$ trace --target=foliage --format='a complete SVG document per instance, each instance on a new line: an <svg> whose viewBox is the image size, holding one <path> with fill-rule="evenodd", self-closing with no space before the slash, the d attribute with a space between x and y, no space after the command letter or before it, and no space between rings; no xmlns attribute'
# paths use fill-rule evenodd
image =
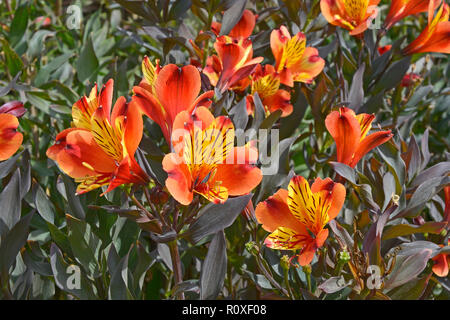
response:
<svg viewBox="0 0 450 320"><path fill-rule="evenodd" d="M448 54L422 53L406 56L400 50L415 39L427 24L427 12L408 17L387 30L367 29L360 37L352 37L345 29L329 24L321 13L320 1L306 0L250 1L243 0L71 1L11 0L0 2L0 104L17 100L22 102L27 112L19 119L23 142L19 152L0 164L0 294L3 299L320 299L450 299L450 280L432 273L437 258L450 252L448 241L450 196L445 198L444 187L450 185L449 108L450 103ZM258 167L279 163L275 174L263 175L261 183L248 194L232 197L222 204L213 203L196 193L189 206L178 203L164 184L168 176L162 165L163 156L173 152L157 122L144 116L144 135L134 157L150 179L144 186L125 184L103 195L108 186L77 195L75 181L61 170L46 154L59 132L72 126L72 106L96 84L100 86L114 79L114 102L121 95L130 101L143 77L141 64L145 56L162 67L172 63L182 66L192 64L202 71L202 93L216 89L210 109L214 116L230 116L236 130L242 129L251 137L257 129L279 129L279 158L273 159L260 149ZM286 117L279 111L268 112L260 93L214 88L205 71L208 57L214 54L217 35L212 31L213 22L221 22L220 35L228 34L241 18L245 7L258 15L251 38L253 57L264 57L262 64L277 64L271 49L271 32L284 24L292 36L303 31L308 45L317 49L326 66L311 83L296 82L292 88L286 86L293 109ZM282 188L286 189L295 174L310 180L329 177L345 185L346 198L338 217L328 223L329 236L310 264L300 267L294 258L301 251L273 250L263 243L269 234L258 222L254 209ZM336 143L324 123L328 115L344 105L359 113L374 114L379 130L391 130L393 138L369 152L354 167L336 161ZM390 1L379 3L381 22L386 15ZM252 97L255 112L247 114L247 95ZM375 274L380 275L381 287L371 286ZM389 51L381 55L377 47L393 45ZM276 143L259 138L259 145ZM77 8L81 9L81 22L77 24Z"/></svg>

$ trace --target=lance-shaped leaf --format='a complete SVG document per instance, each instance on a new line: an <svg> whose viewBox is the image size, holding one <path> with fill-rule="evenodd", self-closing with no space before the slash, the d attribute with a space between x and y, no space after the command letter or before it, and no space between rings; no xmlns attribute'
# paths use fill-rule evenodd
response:
<svg viewBox="0 0 450 320"><path fill-rule="evenodd" d="M14 262L19 251L25 244L28 237L28 230L31 219L34 213L32 212L25 216L13 226L9 232L3 235L1 239L0 252L0 272L4 274L8 274L9 269Z"/></svg>
<svg viewBox="0 0 450 320"><path fill-rule="evenodd" d="M50 201L45 192L39 184L35 184L34 191L34 204L35 202L36 209L41 217L46 221L52 224L54 224L55 209L53 203Z"/></svg>
<svg viewBox="0 0 450 320"><path fill-rule="evenodd" d="M235 0L233 4L226 10L225 11L223 15L221 28L220 33L220 35L227 35L239 21L241 18L243 14L247 1L248 0Z"/></svg>
<svg viewBox="0 0 450 320"><path fill-rule="evenodd" d="M204 300L211 299L215 299L221 291L223 284L227 268L226 239L223 229L215 234L209 246L207 254L203 264L200 279L200 299Z"/></svg>
<svg viewBox="0 0 450 320"><path fill-rule="evenodd" d="M450 173L450 161L448 162L442 162L435 165L425 170L418 175L417 176L411 184L411 187L416 187L421 185L425 182L433 178L440 177L444 176Z"/></svg>
<svg viewBox="0 0 450 320"><path fill-rule="evenodd" d="M0 194L0 234L4 234L5 230L9 230L19 221L21 212L20 184L20 171L18 167L9 181L9 182Z"/></svg>
<svg viewBox="0 0 450 320"><path fill-rule="evenodd" d="M432 254L432 249L424 249L410 256L400 255L402 256L397 256L394 268L393 270L385 282L385 289L391 289L397 287L406 283L416 278L425 268L429 259L431 258Z"/></svg>
<svg viewBox="0 0 450 320"><path fill-rule="evenodd" d="M333 167L334 171L347 180L353 184L356 184L356 177L355 170L349 166L345 164L338 162L329 162L332 167Z"/></svg>
<svg viewBox="0 0 450 320"><path fill-rule="evenodd" d="M418 233L427 233L438 234L444 229L448 222L427 222L422 225L418 226L419 225L401 224L395 225L387 227L383 234L382 240L385 240L394 238L413 234Z"/></svg>
<svg viewBox="0 0 450 320"><path fill-rule="evenodd" d="M196 243L208 235L213 234L230 226L247 205L253 194L248 194L243 196L228 199L224 204L209 204L202 209L198 218L191 225L188 230L184 235L192 240L193 243Z"/></svg>
<svg viewBox="0 0 450 320"><path fill-rule="evenodd" d="M343 289L349 285L351 284L351 282L347 282L342 276L338 277L332 277L326 280L321 284L317 287L326 293L329 294L337 292Z"/></svg>
<svg viewBox="0 0 450 320"><path fill-rule="evenodd" d="M350 102L349 107L354 110L357 111L362 106L364 99L363 79L365 68L365 63L363 63L358 69L355 73L353 77L352 83L348 97L348 101Z"/></svg>
<svg viewBox="0 0 450 320"><path fill-rule="evenodd" d="M246 108L246 98L243 98L241 101L231 108L229 115L231 118L236 130L241 129L241 130L245 130L248 120L248 114Z"/></svg>
<svg viewBox="0 0 450 320"><path fill-rule="evenodd" d="M109 298L113 300L129 300L134 299L128 287L128 263L129 253L119 261L115 267L115 269L112 274L109 289Z"/></svg>
<svg viewBox="0 0 450 320"><path fill-rule="evenodd" d="M55 282L60 289L71 294L80 299L95 299L97 298L93 291L93 286L86 278L82 272L77 272L81 269L75 265L69 265L64 259L60 249L52 242L50 250L50 260Z"/></svg>

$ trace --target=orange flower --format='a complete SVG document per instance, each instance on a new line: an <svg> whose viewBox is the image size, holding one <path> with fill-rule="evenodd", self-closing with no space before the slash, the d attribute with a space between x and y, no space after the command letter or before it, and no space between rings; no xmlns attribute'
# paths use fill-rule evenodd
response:
<svg viewBox="0 0 450 320"><path fill-rule="evenodd" d="M265 239L265 244L268 248L283 250L294 250L301 249L298 259L300 265L304 266L310 264L314 256L316 250L322 246L328 236L328 229L324 228L326 224L337 216L343 205L345 198L346 192L345 188L342 184L333 182L330 178L323 179L317 178L310 188L308 181L301 176L294 176L291 180L288 186L288 190L282 189L279 190L265 201L258 204L255 214L257 219L264 229L272 233Z"/></svg>
<svg viewBox="0 0 450 320"><path fill-rule="evenodd" d="M388 141L393 135L390 130L386 131L378 131L371 134L367 135L371 128L371 124L376 116L363 113L364 114L355 115L354 111L346 107L342 107L337 111L333 111L326 117L325 124L327 129L335 141L337 152L337 161L348 165L354 168L359 160L367 153L374 148Z"/></svg>
<svg viewBox="0 0 450 320"><path fill-rule="evenodd" d="M0 162L9 158L18 150L22 143L23 139L22 133L16 131L19 125L18 117L22 116L25 112L25 110L22 103L18 101L12 101L0 106Z"/></svg>
<svg viewBox="0 0 450 320"><path fill-rule="evenodd" d="M380 0L321 0L320 5L322 14L329 23L341 27L350 31L350 35L356 36L364 32L370 25L373 19L375 19L378 13L378 8L377 6Z"/></svg>
<svg viewBox="0 0 450 320"><path fill-rule="evenodd" d="M209 106L214 92L209 91L199 96L201 85L200 74L196 67L189 65L180 68L174 64L170 64L159 70L159 65L155 68L145 56L142 67L145 79L139 85L133 88L135 95L131 98L147 116L159 125L167 142L170 143L170 139L173 123L177 114L184 110L190 113L198 106Z"/></svg>
<svg viewBox="0 0 450 320"><path fill-rule="evenodd" d="M217 56L208 57L207 65L202 72L207 75L212 85L218 88L222 94L224 92L228 89L237 86L239 90L245 89L250 83L248 77L253 71L258 63L262 62L263 57L259 57L253 58L252 42L248 39L244 38L234 39L228 36L221 36L216 39L214 46L217 53ZM239 83L242 79L245 83Z"/></svg>
<svg viewBox="0 0 450 320"><path fill-rule="evenodd" d="M427 11L429 6L430 0L392 0L390 8L388 14L385 21L385 29L389 29L396 23L406 17L412 15ZM435 10L439 4L436 0L436 2L434 6Z"/></svg>
<svg viewBox="0 0 450 320"><path fill-rule="evenodd" d="M441 253L432 258L432 259L435 263L432 268L432 270L437 276L442 277L447 277L448 273L449 273L450 255L446 253ZM450 240L448 240L448 244L446 245L450 246ZM440 247L445 247L442 245L440 245Z"/></svg>
<svg viewBox="0 0 450 320"><path fill-rule="evenodd" d="M240 38L238 37L248 38L252 33L254 29L256 22L256 17L251 11L246 9L243 13L242 17L229 33L228 35L233 38ZM214 35L219 36L221 28L221 23L213 22L211 28L211 30L216 34Z"/></svg>
<svg viewBox="0 0 450 320"><path fill-rule="evenodd" d="M428 25L416 39L401 51L405 55L410 55L416 53L431 52L450 53L450 31L449 10L449 6L444 2L433 18L434 6L437 0L431 0L429 6Z"/></svg>
<svg viewBox="0 0 450 320"><path fill-rule="evenodd" d="M254 108L253 94L258 93L267 114L271 113L277 110L282 110L282 117L285 117L292 113L293 107L290 103L290 99L291 97L289 92L280 88L280 78L272 65L265 65L264 68L260 65L258 65L255 70L254 74L252 76L252 80L251 95L247 96L247 111L250 115L254 113Z"/></svg>
<svg viewBox="0 0 450 320"><path fill-rule="evenodd" d="M172 140L175 152L166 155L163 160L163 169L169 174L166 183L166 187L175 199L183 205L187 205L192 201L194 192L215 203L224 203L229 196L237 196L247 194L260 183L262 177L261 170L255 166L258 156L257 149L249 145L234 148L234 127L229 117L221 116L215 118L206 107L198 107L192 115L184 110L175 118Z"/></svg>
<svg viewBox="0 0 450 320"><path fill-rule="evenodd" d="M294 81L308 83L312 83L313 79L324 69L325 62L319 55L317 49L312 47L306 47L306 38L304 34L300 32L291 38L291 35L285 26L281 26L280 28L272 31L270 39L270 44L275 60L275 71L280 74L280 82L292 88Z"/></svg>
<svg viewBox="0 0 450 320"><path fill-rule="evenodd" d="M97 92L97 86L94 86L90 93L89 97L84 96L72 106L73 127L65 130L57 135L55 144L47 150L47 156L58 163L61 170L73 178L79 183L77 190L78 195L108 184L107 193L122 184L130 183L143 184L148 182L148 177L136 162L134 155L142 137L143 127L142 116L137 106L133 102L127 103L124 97L119 97L112 109L113 85L112 78L103 87L100 93Z"/></svg>

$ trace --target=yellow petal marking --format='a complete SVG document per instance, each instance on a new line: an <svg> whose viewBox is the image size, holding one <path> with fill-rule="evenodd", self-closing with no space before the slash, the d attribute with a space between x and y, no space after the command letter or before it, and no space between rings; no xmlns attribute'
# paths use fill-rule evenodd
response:
<svg viewBox="0 0 450 320"><path fill-rule="evenodd" d="M302 177L299 176L292 179L288 187L288 206L292 214L312 232L316 234L324 227L329 220L328 213L331 203L330 198L326 190L314 193L312 193L308 181Z"/></svg>

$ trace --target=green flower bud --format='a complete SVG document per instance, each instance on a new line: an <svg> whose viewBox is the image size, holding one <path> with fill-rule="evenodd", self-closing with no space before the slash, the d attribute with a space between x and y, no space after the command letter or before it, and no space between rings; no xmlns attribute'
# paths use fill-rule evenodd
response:
<svg viewBox="0 0 450 320"><path fill-rule="evenodd" d="M289 270L290 266L290 259L288 255L283 255L281 258L280 263L281 267L285 270Z"/></svg>
<svg viewBox="0 0 450 320"><path fill-rule="evenodd" d="M255 242L254 241L250 241L245 244L246 250L250 253L255 256L259 254L259 249Z"/></svg>
<svg viewBox="0 0 450 320"><path fill-rule="evenodd" d="M348 251L344 250L339 253L339 262L343 263L347 263L351 259L350 255Z"/></svg>

